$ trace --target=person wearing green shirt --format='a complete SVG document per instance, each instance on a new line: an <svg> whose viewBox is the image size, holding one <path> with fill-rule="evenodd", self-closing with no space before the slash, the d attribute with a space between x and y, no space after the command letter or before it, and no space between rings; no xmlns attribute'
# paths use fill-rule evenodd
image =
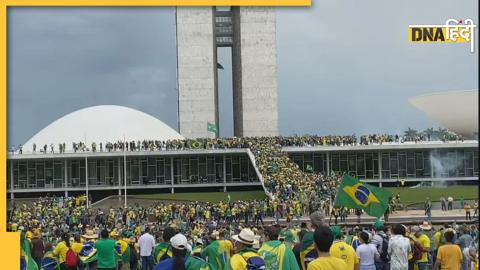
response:
<svg viewBox="0 0 480 270"><path fill-rule="evenodd" d="M310 215L311 227L311 231L305 233L302 239L300 251L299 253L300 263L302 267L302 270L306 270L309 263L314 260L318 257L317 252L314 241L314 229L318 228L324 224L325 216L321 211L315 211Z"/></svg>
<svg viewBox="0 0 480 270"><path fill-rule="evenodd" d="M265 261L266 269L291 270L299 270L299 267L296 261L295 256L291 248L281 241L277 240L279 236L280 228L276 226L268 226L265 231L267 238L268 236L269 241L264 243L258 252L263 257Z"/></svg>
<svg viewBox="0 0 480 270"><path fill-rule="evenodd" d="M215 269L221 270L225 270L229 269L228 266L228 257L224 250L223 251L219 239L219 232L215 231L211 233L210 238L212 242L207 246L206 246L201 253L201 257L211 264Z"/></svg>
<svg viewBox="0 0 480 270"><path fill-rule="evenodd" d="M95 247L97 251L97 270L116 270L117 264L117 256L115 248L116 244L114 240L109 239L109 232L105 229L101 231L101 239L95 243Z"/></svg>

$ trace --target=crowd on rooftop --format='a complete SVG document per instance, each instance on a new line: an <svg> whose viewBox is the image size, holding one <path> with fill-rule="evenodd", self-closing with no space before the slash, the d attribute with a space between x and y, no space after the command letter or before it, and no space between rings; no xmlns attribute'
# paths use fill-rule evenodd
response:
<svg viewBox="0 0 480 270"><path fill-rule="evenodd" d="M420 143L430 141L456 142L464 140L462 136L443 129L434 130L430 129L420 132L410 129L402 135L396 134L373 134L357 136L353 135L342 136L336 135L319 136L315 135L293 136L280 136L270 137L271 141L282 146L344 146L382 144L391 143L402 143L409 142ZM231 138L205 138L174 140L156 140L152 139L138 140L121 140L102 142L93 142L88 145L84 142L72 142L71 148L68 152L101 152L124 151L155 151L178 150L215 149L248 148L251 142L260 139L257 137L247 137L239 138L233 137ZM67 149L66 142L56 143L52 143L37 147L35 143L32 146L31 153L65 153ZM10 152L21 154L25 151L21 144L17 147L12 147Z"/></svg>

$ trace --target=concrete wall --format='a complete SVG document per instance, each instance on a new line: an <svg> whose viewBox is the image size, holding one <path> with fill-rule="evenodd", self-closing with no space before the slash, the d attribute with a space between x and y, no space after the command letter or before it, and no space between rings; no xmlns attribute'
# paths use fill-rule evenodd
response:
<svg viewBox="0 0 480 270"><path fill-rule="evenodd" d="M179 113L178 117L180 133L187 138L208 137L215 137L215 134L207 131L207 123L209 122L218 124L217 104L216 97L217 85L216 52L214 28L214 13L212 7L178 7L176 12L177 34L177 61L178 83L178 107Z"/></svg>
<svg viewBox="0 0 480 270"><path fill-rule="evenodd" d="M234 132L236 136L273 136L278 135L277 79L276 56L276 20L275 9L271 7L235 7L233 11L234 37L234 44L232 50L234 114Z"/></svg>

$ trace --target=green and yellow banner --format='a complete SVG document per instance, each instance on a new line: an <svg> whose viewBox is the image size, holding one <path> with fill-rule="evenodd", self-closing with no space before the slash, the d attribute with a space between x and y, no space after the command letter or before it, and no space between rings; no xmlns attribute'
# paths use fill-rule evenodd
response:
<svg viewBox="0 0 480 270"><path fill-rule="evenodd" d="M343 207L359 209L359 208L365 211L369 215L379 218L384 214L388 207L389 201L392 196L391 192L385 189L366 184L351 176L345 175L337 192L334 205L337 207Z"/></svg>

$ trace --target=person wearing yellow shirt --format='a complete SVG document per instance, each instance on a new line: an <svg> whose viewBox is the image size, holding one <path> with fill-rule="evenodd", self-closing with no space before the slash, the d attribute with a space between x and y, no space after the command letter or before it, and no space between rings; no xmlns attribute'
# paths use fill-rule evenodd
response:
<svg viewBox="0 0 480 270"><path fill-rule="evenodd" d="M418 268L418 270L426 270L428 265L429 260L428 256L430 249L431 245L430 244L430 240L428 236L424 234L422 228L419 226L414 226L411 228L411 232L413 235L413 240L420 243L424 251L421 259L416 261Z"/></svg>
<svg viewBox="0 0 480 270"><path fill-rule="evenodd" d="M63 233L61 238L62 240L63 241L59 242L53 251L53 255L57 258L60 265L60 269L63 270L76 270L76 268L69 268L65 263L66 259L66 255L69 249L71 248L69 235L67 233Z"/></svg>
<svg viewBox="0 0 480 270"><path fill-rule="evenodd" d="M435 262L436 260L436 256L438 252L438 248L442 245L441 241L443 236L443 232L444 228L442 226L439 230L434 233L433 238L434 246L434 250L432 256L432 261Z"/></svg>
<svg viewBox="0 0 480 270"><path fill-rule="evenodd" d="M234 246L236 254L231 257L230 262L230 266L232 270L247 270L247 262L250 258L255 257L260 257L256 250L252 248L255 242L255 235L253 231L245 227L238 235L233 235L232 238L235 242Z"/></svg>
<svg viewBox="0 0 480 270"><path fill-rule="evenodd" d="M437 259L434 266L433 270L461 270L461 264L463 260L463 254L458 245L453 244L454 235L453 231L448 230L444 232L445 241L447 242L438 249Z"/></svg>
<svg viewBox="0 0 480 270"><path fill-rule="evenodd" d="M349 269L345 261L336 257L330 255L330 251L334 239L333 234L329 227L322 225L316 228L314 233L314 237L315 247L317 251L318 256L315 260L311 261L308 265L307 270L345 270Z"/></svg>
<svg viewBox="0 0 480 270"><path fill-rule="evenodd" d="M330 228L332 232L334 240L333 244L330 248L329 252L331 256L341 259L346 263L348 270L358 270L360 269L358 256L353 248L344 241L342 239L342 234L341 230L339 226L332 226Z"/></svg>
<svg viewBox="0 0 480 270"><path fill-rule="evenodd" d="M79 254L83 247L83 243L81 242L80 235L76 234L75 236L74 234L74 241L71 242L71 247L73 251L77 254Z"/></svg>
<svg viewBox="0 0 480 270"><path fill-rule="evenodd" d="M227 261L230 260L231 255L232 257L233 251L234 250L233 243L229 240L225 239L225 231L223 230L222 229L219 233L219 242L221 250L224 251L227 257Z"/></svg>

